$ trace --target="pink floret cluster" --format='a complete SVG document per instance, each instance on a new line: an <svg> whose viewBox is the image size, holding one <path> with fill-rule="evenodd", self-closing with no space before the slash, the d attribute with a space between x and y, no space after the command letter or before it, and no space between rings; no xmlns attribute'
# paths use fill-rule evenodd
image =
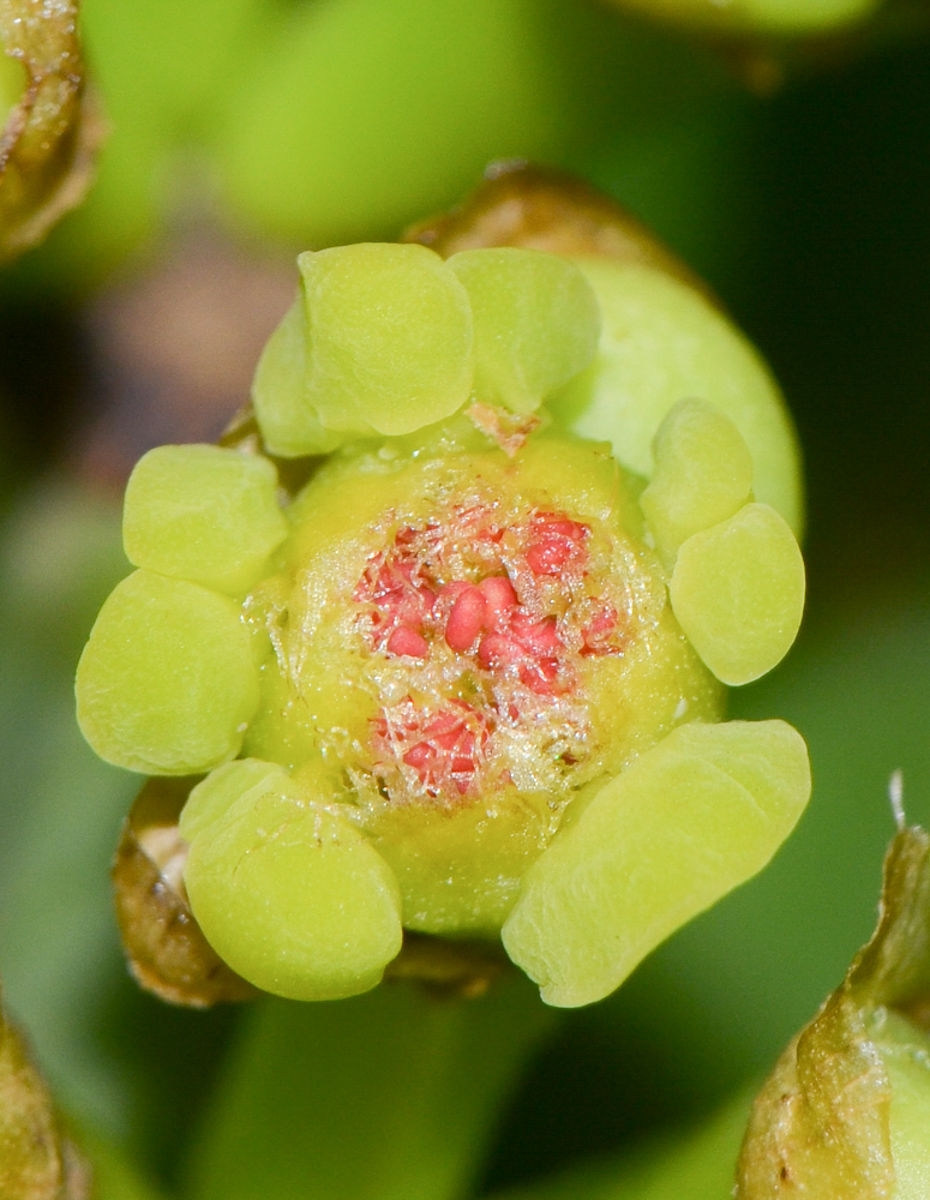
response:
<svg viewBox="0 0 930 1200"><path fill-rule="evenodd" d="M523 520L504 524L496 520L493 507L479 504L455 509L449 520L399 528L389 548L371 557L352 595L359 607L358 627L369 650L390 659L409 659L411 668L426 667L438 651L447 661L450 650L485 690L479 705L450 695L440 706L415 702L411 697L383 707L373 724L374 760L414 773L421 794L449 799L473 793L482 767L494 751L494 732L501 721L517 722L529 699L532 711L574 691L578 682L574 658L621 652L623 641L617 607L590 594L590 526L557 512L533 511Z"/></svg>

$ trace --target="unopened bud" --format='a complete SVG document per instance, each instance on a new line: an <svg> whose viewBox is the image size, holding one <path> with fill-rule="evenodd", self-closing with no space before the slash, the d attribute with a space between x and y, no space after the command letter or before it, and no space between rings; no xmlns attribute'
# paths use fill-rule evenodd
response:
<svg viewBox="0 0 930 1200"><path fill-rule="evenodd" d="M0 1009L0 1195L5 1200L91 1200L91 1172L85 1161L63 1131L46 1084L31 1061L20 1036Z"/></svg>
<svg viewBox="0 0 930 1200"><path fill-rule="evenodd" d="M894 840L886 858L880 921L872 940L858 953L844 981L785 1051L754 1105L738 1168L737 1200L775 1200L798 1196L818 1200L924 1200L930 1193L930 1043L926 1020L930 998L930 839L922 829L905 827Z"/></svg>
<svg viewBox="0 0 930 1200"><path fill-rule="evenodd" d="M103 137L103 122L85 88L84 71L77 31L78 0L39 5L30 0L0 0L0 52L5 56L0 82L0 101L6 121L3 131L3 157L0 166L0 261L9 259L41 240L51 226L82 199L92 177L97 149Z"/></svg>

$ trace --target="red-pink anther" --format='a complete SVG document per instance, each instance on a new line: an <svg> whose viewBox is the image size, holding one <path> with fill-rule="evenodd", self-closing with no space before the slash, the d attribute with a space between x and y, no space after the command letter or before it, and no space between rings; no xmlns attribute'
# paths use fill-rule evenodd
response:
<svg viewBox="0 0 930 1200"><path fill-rule="evenodd" d="M369 564L353 595L355 601L373 603L381 614L375 617L374 624L376 629L384 625L417 627L422 625L429 615L435 601L435 595L425 584L414 580L414 563L404 560L384 561L382 555Z"/></svg>
<svg viewBox="0 0 930 1200"><path fill-rule="evenodd" d="M519 674L521 682L533 692L540 695L550 695L555 691L554 682L558 673L558 661L552 658L525 661L520 667Z"/></svg>
<svg viewBox="0 0 930 1200"><path fill-rule="evenodd" d="M586 555L583 546L590 529L586 525L547 514L539 514L532 525L533 539L526 552L527 563L537 575L557 576L570 566L581 566Z"/></svg>
<svg viewBox="0 0 930 1200"><path fill-rule="evenodd" d="M443 710L431 718L422 728L424 734L444 749L451 749L455 746L458 733L465 728L461 714Z"/></svg>
<svg viewBox="0 0 930 1200"><path fill-rule="evenodd" d="M420 770L425 768L429 762L435 755L434 748L427 742L419 742L403 755L403 762L407 765L415 769Z"/></svg>
<svg viewBox="0 0 930 1200"><path fill-rule="evenodd" d="M458 794L463 795L468 791L478 768L477 759L487 738L487 732L478 714L469 705L459 704L461 712L445 710L435 715L417 731L411 727L409 734L419 732L422 739L409 748L402 756L403 763L416 771L422 784L430 794L436 795L451 786ZM478 719L481 736L480 741L467 722L469 718Z"/></svg>
<svg viewBox="0 0 930 1200"><path fill-rule="evenodd" d="M487 669L509 665L518 661L524 656L524 650L515 639L504 634L491 632L483 637L478 648L478 658L481 665Z"/></svg>
<svg viewBox="0 0 930 1200"><path fill-rule="evenodd" d="M429 645L425 637L417 631L405 626L399 626L391 634L387 644L388 651L395 655L426 659L429 653Z"/></svg>
<svg viewBox="0 0 930 1200"><path fill-rule="evenodd" d="M486 609L485 597L479 588L469 585L460 591L453 603L446 626L445 636L450 649L459 652L465 652L470 649L481 630L485 619Z"/></svg>
<svg viewBox="0 0 930 1200"><path fill-rule="evenodd" d="M583 646L580 652L583 656L599 655L619 652L619 647L610 641L616 630L618 619L618 611L611 605L603 603L582 631Z"/></svg>
<svg viewBox="0 0 930 1200"><path fill-rule="evenodd" d="M486 605L485 628L498 632L503 631L509 621L511 612L517 603L517 595L509 579L505 576L490 576L481 581L478 588L485 600Z"/></svg>
<svg viewBox="0 0 930 1200"><path fill-rule="evenodd" d="M450 694L438 710L423 709L413 697L384 709L371 730L376 770L384 766L386 783L391 783L391 764L405 768L400 796L417 778L420 794L455 801L481 788L486 759L495 755L495 729L500 718L515 724L532 716L520 712L529 692L539 697L532 710L574 688L578 656L618 653L618 612L605 600L581 594L580 586L589 571L589 526L558 512L536 511L512 523L502 525L493 507L477 504L453 510L446 518L399 529L391 546L370 559L352 597L369 610L359 615L358 627L374 650L423 662L440 649L442 637L467 676L480 669L485 697L477 709ZM436 663L444 669L453 665L442 658Z"/></svg>
<svg viewBox="0 0 930 1200"><path fill-rule="evenodd" d="M525 650L534 656L551 656L558 653L562 644L558 635L555 617L549 617L539 621L534 621L524 613L517 613L513 618L511 629L514 636Z"/></svg>

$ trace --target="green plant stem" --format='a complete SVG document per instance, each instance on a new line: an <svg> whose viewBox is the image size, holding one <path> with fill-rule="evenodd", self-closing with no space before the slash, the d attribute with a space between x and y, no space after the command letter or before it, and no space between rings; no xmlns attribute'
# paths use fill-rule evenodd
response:
<svg viewBox="0 0 930 1200"><path fill-rule="evenodd" d="M446 1200L463 1194L480 1166L492 1122L528 1051L552 1019L527 981L514 977L477 1000L437 999L409 985L387 985L349 1001L309 1004L270 1000L257 1006L217 1098L192 1165L190 1196L197 1200L397 1200Z"/></svg>

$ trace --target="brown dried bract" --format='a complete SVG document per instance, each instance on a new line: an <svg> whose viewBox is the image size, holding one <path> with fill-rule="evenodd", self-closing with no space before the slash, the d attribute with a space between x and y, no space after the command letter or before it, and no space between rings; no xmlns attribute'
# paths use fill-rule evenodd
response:
<svg viewBox="0 0 930 1200"><path fill-rule="evenodd" d="M21 1039L0 1009L0 1195L5 1200L91 1200L91 1172L86 1162L62 1131L46 1085L30 1059Z"/></svg>
<svg viewBox="0 0 930 1200"><path fill-rule="evenodd" d="M130 969L140 985L170 1003L200 1008L224 1001L242 1001L258 994L257 990L230 969L210 947L191 911L181 877L188 850L177 829L179 814L195 780L151 778L141 790L125 825L113 867L117 916Z"/></svg>
<svg viewBox="0 0 930 1200"><path fill-rule="evenodd" d="M141 986L167 1002L197 1008L251 999L262 994L225 964L207 942L189 907L182 876L188 849L178 831L178 816L197 778L151 778L140 791L123 831L113 868L117 916L130 969ZM484 994L494 981L512 967L501 948L493 943L452 943L425 935L407 933L400 955L387 967L386 979L416 981L437 995L472 997Z"/></svg>
<svg viewBox="0 0 930 1200"><path fill-rule="evenodd" d="M513 246L572 256L597 256L649 266L679 279L709 296L708 287L633 215L602 193L570 173L514 161L490 165L484 182L458 207L410 227L400 240L422 243L446 257L466 249Z"/></svg>
<svg viewBox="0 0 930 1200"><path fill-rule="evenodd" d="M104 125L96 104L85 88L84 71L77 32L77 0L0 0L0 37L6 54L21 61L26 73L25 90L18 104L11 111L0 139L0 261L8 260L40 240L59 217L79 203L91 181L97 149L103 139Z"/></svg>
<svg viewBox="0 0 930 1200"><path fill-rule="evenodd" d="M499 978L515 969L499 944L491 942L451 942L424 934L405 931L403 946L399 955L387 966L384 978L389 981L410 980L440 997L473 999L484 995Z"/></svg>
<svg viewBox="0 0 930 1200"><path fill-rule="evenodd" d="M540 427L541 419L534 414L527 416L509 413L505 410L489 406L474 400L467 409L466 414L477 428L495 441L508 457L513 458L521 450L530 434Z"/></svg>
<svg viewBox="0 0 930 1200"><path fill-rule="evenodd" d="M881 1056L868 1034L866 1015L879 1005L894 1009L927 1028L930 1011L930 836L917 827L901 829L886 855L879 924L871 940L856 956L841 986L830 996L812 1022L791 1042L755 1102L738 1166L737 1200L775 1200L779 1197L803 1196L813 1200L885 1200L893 1194L894 1172L889 1130L891 1088Z"/></svg>

